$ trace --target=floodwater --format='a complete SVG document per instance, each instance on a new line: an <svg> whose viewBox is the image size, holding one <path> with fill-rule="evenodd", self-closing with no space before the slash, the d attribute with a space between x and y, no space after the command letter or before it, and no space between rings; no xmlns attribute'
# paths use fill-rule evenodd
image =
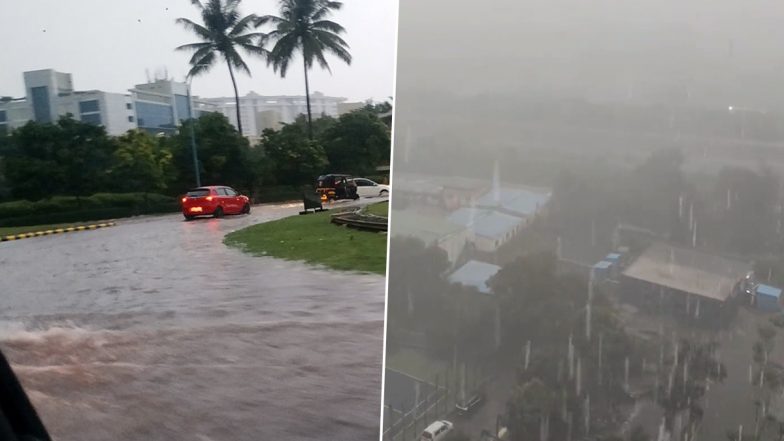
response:
<svg viewBox="0 0 784 441"><path fill-rule="evenodd" d="M151 217L121 222L116 227L95 231L0 243L1 292L0 301L0 347L10 359L54 439L62 441L131 440L364 440L378 437L384 301L384 277L320 270L303 264L249 256L221 244L225 233L259 222L296 214L301 204L256 207L250 216L183 222L180 216Z"/></svg>

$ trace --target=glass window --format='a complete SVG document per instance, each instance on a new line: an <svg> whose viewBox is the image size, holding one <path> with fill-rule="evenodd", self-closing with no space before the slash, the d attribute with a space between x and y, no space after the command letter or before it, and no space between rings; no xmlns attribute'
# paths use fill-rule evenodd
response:
<svg viewBox="0 0 784 441"><path fill-rule="evenodd" d="M188 197L196 198L197 197L204 197L209 195L211 190L207 189L196 189L188 191L187 196Z"/></svg>
<svg viewBox="0 0 784 441"><path fill-rule="evenodd" d="M34 117L37 122L47 123L52 121L50 109L50 103L48 89L45 85L40 87L35 87L31 88L32 101L33 107Z"/></svg>
<svg viewBox="0 0 784 441"><path fill-rule="evenodd" d="M134 122L134 117L132 116L128 116L128 121L130 122Z"/></svg>
<svg viewBox="0 0 784 441"><path fill-rule="evenodd" d="M187 96L179 95L175 95L175 101L177 116L180 121L186 120L190 118L190 111L188 104L188 100Z"/></svg>
<svg viewBox="0 0 784 441"><path fill-rule="evenodd" d="M89 114L85 114L81 115L81 121L87 123L91 124L100 125L102 124L101 115L100 113L93 113Z"/></svg>
<svg viewBox="0 0 784 441"><path fill-rule="evenodd" d="M170 105L145 102L136 102L136 117L140 128L149 129L175 129L173 110Z"/></svg>
<svg viewBox="0 0 784 441"><path fill-rule="evenodd" d="M84 113L97 112L99 111L99 104L98 100L90 100L88 101L80 101L79 104L80 113Z"/></svg>
<svg viewBox="0 0 784 441"><path fill-rule="evenodd" d="M5 123L7 120L7 116L6 111L2 110L0 110L0 123Z"/></svg>
<svg viewBox="0 0 784 441"><path fill-rule="evenodd" d="M239 194L235 190L230 188L225 188L226 191L229 196L238 196Z"/></svg>
<svg viewBox="0 0 784 441"><path fill-rule="evenodd" d="M133 107L131 103L126 103L126 108L129 110L131 110Z"/></svg>

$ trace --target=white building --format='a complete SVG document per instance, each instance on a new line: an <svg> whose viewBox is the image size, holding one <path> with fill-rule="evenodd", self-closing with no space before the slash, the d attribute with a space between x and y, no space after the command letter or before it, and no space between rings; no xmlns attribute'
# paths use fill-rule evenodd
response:
<svg viewBox="0 0 784 441"><path fill-rule="evenodd" d="M252 92L240 98L240 114L242 121L243 136L252 137L259 137L264 129L270 128L274 129L279 128L281 123L293 123L298 116L307 114L307 105L305 96L265 96ZM336 117L356 107L346 103L346 98L329 97L320 92L313 92L310 97L311 107L311 113L315 119L322 115ZM203 101L215 105L220 112L224 114L235 127L237 126L236 102L234 97L222 97L218 98L208 98Z"/></svg>
<svg viewBox="0 0 784 441"><path fill-rule="evenodd" d="M393 210L392 215L393 221L390 233L394 237L409 237L421 240L426 247L435 246L443 250L451 266L457 262L470 238L470 230L450 222L437 214L426 214L421 210L416 211L405 209L403 210Z"/></svg>

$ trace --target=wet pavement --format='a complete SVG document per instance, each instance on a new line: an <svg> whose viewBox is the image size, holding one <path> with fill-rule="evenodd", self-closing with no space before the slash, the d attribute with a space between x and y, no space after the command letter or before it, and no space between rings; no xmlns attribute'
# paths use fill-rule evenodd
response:
<svg viewBox="0 0 784 441"><path fill-rule="evenodd" d="M385 280L382 276L336 272L272 258L251 257L221 243L225 234L252 224L296 214L302 204L256 206L251 215L184 222L179 214L120 221L115 228L1 243L0 348L6 353L56 441L124 440L365 440L378 438Z"/></svg>

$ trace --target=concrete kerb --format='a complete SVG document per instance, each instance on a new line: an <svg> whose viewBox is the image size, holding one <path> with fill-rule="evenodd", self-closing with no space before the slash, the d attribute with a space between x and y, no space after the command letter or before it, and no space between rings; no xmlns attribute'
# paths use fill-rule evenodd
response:
<svg viewBox="0 0 784 441"><path fill-rule="evenodd" d="M0 242L15 241L30 238L46 236L50 235L77 232L94 230L111 227L116 225L115 221L101 223L68 227L58 228L38 231L13 235L0 236Z"/></svg>

